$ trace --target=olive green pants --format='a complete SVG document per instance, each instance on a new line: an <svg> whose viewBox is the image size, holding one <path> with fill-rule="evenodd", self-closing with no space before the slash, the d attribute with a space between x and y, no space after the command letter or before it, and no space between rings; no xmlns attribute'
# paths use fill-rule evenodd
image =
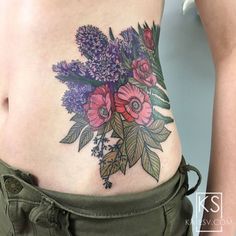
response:
<svg viewBox="0 0 236 236"><path fill-rule="evenodd" d="M169 180L163 184L151 190L144 192L103 197L101 196L91 196L63 193L47 190L40 188L35 185L31 174L11 167L0 160L0 236L18 236L22 235L53 236L118 236L175 236L192 235L192 230L190 222L192 215L192 204L186 196L195 191L201 181L201 176L198 170L194 167L186 164L183 157L182 161L175 175ZM193 170L198 174L199 178L197 183L194 188L189 189L188 182L188 170Z"/></svg>

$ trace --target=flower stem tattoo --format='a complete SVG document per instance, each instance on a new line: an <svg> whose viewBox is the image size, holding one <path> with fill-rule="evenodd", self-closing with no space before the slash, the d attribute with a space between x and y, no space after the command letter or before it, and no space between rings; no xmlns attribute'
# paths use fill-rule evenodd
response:
<svg viewBox="0 0 236 236"><path fill-rule="evenodd" d="M74 123L66 136L62 139L60 143L69 144L74 143L78 138L79 142L78 152L93 140L94 146L91 151L91 155L99 159L100 175L104 182L104 188L111 188L110 176L120 171L125 175L127 168L131 168L141 159L142 166L145 171L158 181L160 170L160 161L156 150L163 151L161 145L172 132L166 128L166 124L173 122L172 118L161 114L158 108L170 109L169 99L166 94L166 89L159 59L158 45L160 29L154 22L150 28L146 23L142 26L138 25L138 31L131 27L121 32L118 38L114 36L111 27L109 31L109 38L96 27L91 25L79 27L76 34L76 42L81 53L87 59L85 63L75 59L70 62L62 61L52 66L57 78L69 88L62 97L62 105L67 109L68 113L74 113L71 119Z"/></svg>

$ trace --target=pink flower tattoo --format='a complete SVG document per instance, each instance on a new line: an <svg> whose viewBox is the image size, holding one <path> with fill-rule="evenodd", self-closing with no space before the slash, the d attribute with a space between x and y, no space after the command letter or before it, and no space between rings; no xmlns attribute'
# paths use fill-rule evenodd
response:
<svg viewBox="0 0 236 236"><path fill-rule="evenodd" d="M150 28L146 28L145 30L144 28L144 43L147 48L151 50L154 50L155 46L154 43L152 30Z"/></svg>
<svg viewBox="0 0 236 236"><path fill-rule="evenodd" d="M84 105L85 110L89 121L89 123L93 128L97 128L99 127L110 120L112 112L112 106L111 95L109 89L107 85L104 85L100 87L97 87L89 97L88 99L88 103Z"/></svg>
<svg viewBox="0 0 236 236"><path fill-rule="evenodd" d="M117 112L121 113L128 122L134 121L138 124L142 125L146 125L150 123L152 114L152 109L150 101L149 96L140 89L134 85L127 83L127 84L120 87L118 91L115 95L115 104Z"/></svg>
<svg viewBox="0 0 236 236"><path fill-rule="evenodd" d="M157 84L157 79L155 75L153 74L149 61L146 59L137 59L132 62L133 73L133 77L138 81L148 86L149 87L155 86L156 82Z"/></svg>

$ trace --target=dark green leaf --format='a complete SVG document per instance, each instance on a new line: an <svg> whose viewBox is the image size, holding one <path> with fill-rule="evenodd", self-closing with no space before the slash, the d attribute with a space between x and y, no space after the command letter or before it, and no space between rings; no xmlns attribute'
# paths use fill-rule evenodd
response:
<svg viewBox="0 0 236 236"><path fill-rule="evenodd" d="M151 90L152 93L158 96L167 102L169 102L169 98L168 97L164 91L158 87L152 87Z"/></svg>
<svg viewBox="0 0 236 236"><path fill-rule="evenodd" d="M155 120L151 125L147 127L147 128L151 135L154 140L160 143L165 141L168 137L170 135L171 131L168 130L165 126L165 122L162 120Z"/></svg>
<svg viewBox="0 0 236 236"><path fill-rule="evenodd" d="M154 133L160 133L164 127L165 124L163 120L154 120L156 121L152 122L152 124L147 127L149 131L153 132Z"/></svg>
<svg viewBox="0 0 236 236"><path fill-rule="evenodd" d="M123 62L123 63L127 69L132 69L131 66L132 61L130 61L130 59L126 57L126 55L124 49L121 49L121 55Z"/></svg>
<svg viewBox="0 0 236 236"><path fill-rule="evenodd" d="M139 160L141 156L143 151L144 143L142 137L142 135L140 131L140 127L139 126L135 126L135 127L129 129L129 132L127 133L126 140L126 146L127 156L128 154L129 167L131 167Z"/></svg>
<svg viewBox="0 0 236 236"><path fill-rule="evenodd" d="M157 84L158 84L164 89L166 89L166 84L165 86L163 75L161 69L157 69L154 65L153 67L153 73L156 75L157 79Z"/></svg>
<svg viewBox="0 0 236 236"><path fill-rule="evenodd" d="M87 127L82 131L79 142L79 151L87 144L91 141L94 135L94 134L90 127L89 126Z"/></svg>
<svg viewBox="0 0 236 236"><path fill-rule="evenodd" d="M123 140L121 139L119 139L116 144L119 145L123 144Z"/></svg>
<svg viewBox="0 0 236 236"><path fill-rule="evenodd" d="M112 130L111 122L109 122L105 124L104 132L107 133Z"/></svg>
<svg viewBox="0 0 236 236"><path fill-rule="evenodd" d="M163 77L163 74L161 77L160 76L158 80L157 78L157 84L159 84L162 88L166 89L166 86L163 79L159 79Z"/></svg>
<svg viewBox="0 0 236 236"><path fill-rule="evenodd" d="M129 82L130 83L143 90L147 92L147 86L143 84L142 84L133 78L129 78L128 80Z"/></svg>
<svg viewBox="0 0 236 236"><path fill-rule="evenodd" d="M160 68L158 69L155 67L153 67L153 73L156 75L157 79L157 84L159 85L164 89L166 89L166 85L165 85L163 76L162 72Z"/></svg>
<svg viewBox="0 0 236 236"><path fill-rule="evenodd" d="M111 125L113 129L120 138L123 139L124 137L124 131L123 122L119 113L115 112L113 115L112 119L111 120Z"/></svg>
<svg viewBox="0 0 236 236"><path fill-rule="evenodd" d="M169 136L171 132L172 131L168 130L165 126L161 131L157 133L153 133L153 136L152 136L156 141L160 142L160 143L165 141Z"/></svg>
<svg viewBox="0 0 236 236"><path fill-rule="evenodd" d="M136 127L138 125L134 122L131 122L123 121L123 124L125 131L126 134L126 131L130 128Z"/></svg>
<svg viewBox="0 0 236 236"><path fill-rule="evenodd" d="M112 138L120 138L120 136L116 134L117 133L113 131L111 135Z"/></svg>
<svg viewBox="0 0 236 236"><path fill-rule="evenodd" d="M127 156L121 156L120 159L120 169L121 171L125 176L127 163L128 159L127 161Z"/></svg>
<svg viewBox="0 0 236 236"><path fill-rule="evenodd" d="M148 24L146 23L148 22L144 22L144 26L143 24L144 28L149 28Z"/></svg>
<svg viewBox="0 0 236 236"><path fill-rule="evenodd" d="M100 135L105 134L112 130L112 127L110 122L108 122L106 123L100 127L99 128L97 131L97 135L99 136Z"/></svg>
<svg viewBox="0 0 236 236"><path fill-rule="evenodd" d="M155 95L151 95L150 98L151 102L153 106L158 106L166 109L170 109L170 104L166 102L163 101L156 96Z"/></svg>
<svg viewBox="0 0 236 236"><path fill-rule="evenodd" d="M141 37L142 39L143 37L143 30L140 25L139 23L138 26L138 30L139 34Z"/></svg>
<svg viewBox="0 0 236 236"><path fill-rule="evenodd" d="M149 58L152 64L153 73L156 75L157 79L157 83L164 89L166 89L166 86L164 82L164 79L161 66L159 58L159 56L157 56L154 54L149 54Z"/></svg>
<svg viewBox="0 0 236 236"><path fill-rule="evenodd" d="M82 119L85 123L84 118L81 114L77 113L70 119L70 121L81 122Z"/></svg>
<svg viewBox="0 0 236 236"><path fill-rule="evenodd" d="M98 128L97 132L97 136L99 136L103 134L104 134L104 128L106 127L102 126Z"/></svg>
<svg viewBox="0 0 236 236"><path fill-rule="evenodd" d="M150 134L147 130L143 129L142 130L142 134L144 142L149 146L153 148L158 149L162 151L163 151L160 143L151 136L154 134Z"/></svg>
<svg viewBox="0 0 236 236"><path fill-rule="evenodd" d="M153 68L153 73L156 75L157 79L157 84L159 85L164 89L166 89L166 84L165 86L163 75L161 71L162 70L158 70L155 68Z"/></svg>
<svg viewBox="0 0 236 236"><path fill-rule="evenodd" d="M155 24L153 21L153 25L152 28L154 41L156 46L155 49L155 56L159 57L158 56L159 52L158 51L159 40L160 34L160 26Z"/></svg>
<svg viewBox="0 0 236 236"><path fill-rule="evenodd" d="M109 27L109 34L110 38L112 41L116 39L115 38L112 31L111 27Z"/></svg>
<svg viewBox="0 0 236 236"><path fill-rule="evenodd" d="M158 47L160 33L160 29L159 25L157 25L153 22L152 30L153 32L153 37L155 42L155 46L156 44Z"/></svg>
<svg viewBox="0 0 236 236"><path fill-rule="evenodd" d="M130 28L131 28L135 35L136 36L138 36L138 32L135 30L136 29L131 26Z"/></svg>
<svg viewBox="0 0 236 236"><path fill-rule="evenodd" d="M174 121L173 118L166 116L163 115L155 110L154 109L153 114L155 120L159 119L163 120L166 124L171 123Z"/></svg>
<svg viewBox="0 0 236 236"><path fill-rule="evenodd" d="M155 152L151 151L146 145L143 151L142 157L141 159L142 165L145 171L153 177L158 181L159 181L160 167L160 161L158 156Z"/></svg>
<svg viewBox="0 0 236 236"><path fill-rule="evenodd" d="M76 141L80 134L82 130L87 124L84 120L80 120L72 126L65 138L64 138L59 142L62 143L70 144Z"/></svg>
<svg viewBox="0 0 236 236"><path fill-rule="evenodd" d="M63 81L73 81L77 82L79 81L86 84L94 85L95 87L99 86L103 84L103 82L95 80L90 79L85 77L79 76L75 74L71 74L68 76L55 76L58 78Z"/></svg>
<svg viewBox="0 0 236 236"><path fill-rule="evenodd" d="M121 155L126 156L127 154L125 142L123 142L121 146L120 151Z"/></svg>
<svg viewBox="0 0 236 236"><path fill-rule="evenodd" d="M101 177L108 177L113 174L117 172L120 168L119 162L116 160L117 152L108 152L104 157L100 165L100 173Z"/></svg>

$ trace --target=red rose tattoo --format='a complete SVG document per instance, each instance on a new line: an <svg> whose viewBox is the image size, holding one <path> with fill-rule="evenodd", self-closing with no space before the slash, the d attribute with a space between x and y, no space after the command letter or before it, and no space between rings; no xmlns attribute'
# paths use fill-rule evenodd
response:
<svg viewBox="0 0 236 236"><path fill-rule="evenodd" d="M148 28L144 29L144 35L143 37L145 38L143 38L145 46L149 49L152 50L154 50L155 46L154 43L152 30Z"/></svg>
<svg viewBox="0 0 236 236"><path fill-rule="evenodd" d="M132 62L133 73L133 77L138 81L148 86L149 87L155 86L155 85L157 82L157 77L153 74L149 61L146 59L137 59Z"/></svg>

